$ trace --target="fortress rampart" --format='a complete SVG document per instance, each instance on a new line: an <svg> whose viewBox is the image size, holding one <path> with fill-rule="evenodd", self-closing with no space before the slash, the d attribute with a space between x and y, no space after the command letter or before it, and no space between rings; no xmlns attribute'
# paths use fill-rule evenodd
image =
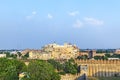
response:
<svg viewBox="0 0 120 80"><path fill-rule="evenodd" d="M87 76L100 77L107 77L116 76L120 76L120 60L76 60L76 62L79 66L80 64L80 72L81 74L86 73Z"/></svg>

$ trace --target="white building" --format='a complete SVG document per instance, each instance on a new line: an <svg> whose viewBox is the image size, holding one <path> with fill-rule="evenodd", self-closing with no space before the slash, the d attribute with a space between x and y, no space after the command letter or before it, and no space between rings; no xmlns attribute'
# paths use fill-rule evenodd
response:
<svg viewBox="0 0 120 80"><path fill-rule="evenodd" d="M119 60L119 58L108 58L108 60Z"/></svg>
<svg viewBox="0 0 120 80"><path fill-rule="evenodd" d="M0 54L0 58L2 58L6 57L6 54Z"/></svg>

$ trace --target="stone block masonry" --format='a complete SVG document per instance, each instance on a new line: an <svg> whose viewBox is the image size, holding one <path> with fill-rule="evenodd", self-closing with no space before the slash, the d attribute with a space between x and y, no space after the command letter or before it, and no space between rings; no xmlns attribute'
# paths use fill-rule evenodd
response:
<svg viewBox="0 0 120 80"><path fill-rule="evenodd" d="M76 63L80 66L83 66L82 68L80 67L81 69L80 73L83 74L84 72L87 76L94 77L109 77L116 76L120 76L120 60L76 60ZM83 68L85 66L87 66L86 70Z"/></svg>

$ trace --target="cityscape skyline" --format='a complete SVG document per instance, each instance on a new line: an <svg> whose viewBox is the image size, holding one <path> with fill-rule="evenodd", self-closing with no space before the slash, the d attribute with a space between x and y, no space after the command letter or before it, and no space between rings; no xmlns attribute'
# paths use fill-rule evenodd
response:
<svg viewBox="0 0 120 80"><path fill-rule="evenodd" d="M50 0L43 0L45 1L39 0L34 1L32 0L22 0L18 1L14 0L8 1L10 0L3 0L5 1L0 1L0 29L0 38L1 36L0 43L0 49L22 49L29 48L38 49L47 44L49 44L55 42L59 44L64 44L62 43L68 42L74 44L75 44L80 48L85 49L89 48L90 49L98 49L98 48L102 49L115 48L113 49L120 48L120 41L119 34L120 26L119 21L120 15L119 17L120 11L119 12L120 4L119 6L120 2L119 0L114 1L114 0L109 1L109 0L104 1L104 0L99 1L93 0L86 0L82 1L76 0L64 0L58 1L54 0L48 1Z"/></svg>

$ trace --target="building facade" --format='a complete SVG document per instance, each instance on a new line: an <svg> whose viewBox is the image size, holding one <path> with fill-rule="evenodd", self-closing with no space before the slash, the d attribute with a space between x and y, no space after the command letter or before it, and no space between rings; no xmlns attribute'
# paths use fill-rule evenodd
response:
<svg viewBox="0 0 120 80"><path fill-rule="evenodd" d="M6 54L0 54L0 58L5 58L6 56Z"/></svg>
<svg viewBox="0 0 120 80"><path fill-rule="evenodd" d="M44 48L43 46L41 50L33 50L29 52L29 59L41 59L45 60L50 59L65 59L76 58L79 52L79 48L78 48L74 45L73 45L66 43L64 45L60 45L53 43L55 44L50 44L44 46Z"/></svg>

